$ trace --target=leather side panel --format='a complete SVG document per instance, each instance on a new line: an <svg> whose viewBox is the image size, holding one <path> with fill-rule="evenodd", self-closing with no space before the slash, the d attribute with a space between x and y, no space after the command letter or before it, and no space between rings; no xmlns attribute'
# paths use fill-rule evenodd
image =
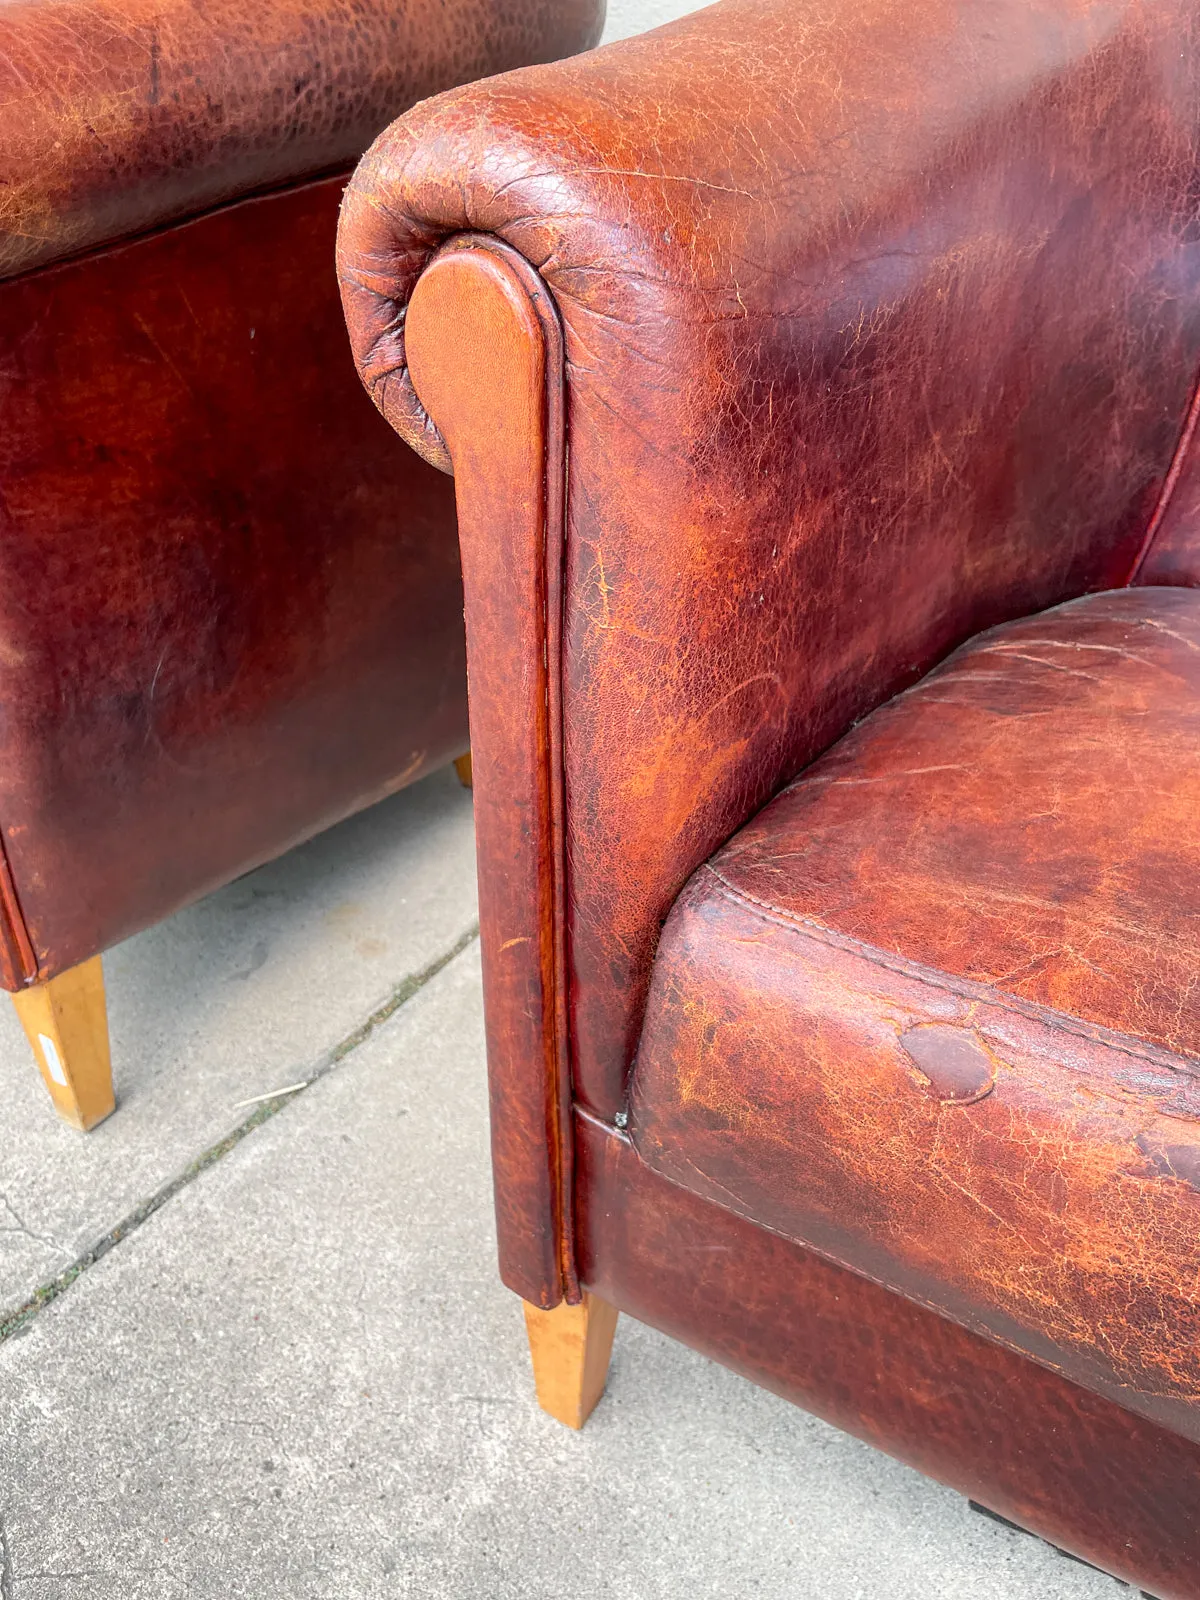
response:
<svg viewBox="0 0 1200 1600"><path fill-rule="evenodd" d="M346 344L331 262L341 178L240 205L120 249L0 285L0 822L41 977L70 966L462 752L467 744L463 607L451 484L397 442L361 391Z"/></svg>

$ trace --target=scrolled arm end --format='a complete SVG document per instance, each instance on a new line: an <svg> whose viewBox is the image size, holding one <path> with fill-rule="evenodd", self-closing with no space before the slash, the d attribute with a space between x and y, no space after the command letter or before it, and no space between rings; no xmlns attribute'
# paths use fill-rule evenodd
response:
<svg viewBox="0 0 1200 1600"><path fill-rule="evenodd" d="M451 228L425 225L397 205L398 176L414 144L414 136L399 123L382 135L364 156L343 199L338 235L338 278L352 351L362 382L376 407L405 442L432 465L449 474L453 469L446 443L417 395L408 368L405 344L405 326L410 299L419 277Z"/></svg>

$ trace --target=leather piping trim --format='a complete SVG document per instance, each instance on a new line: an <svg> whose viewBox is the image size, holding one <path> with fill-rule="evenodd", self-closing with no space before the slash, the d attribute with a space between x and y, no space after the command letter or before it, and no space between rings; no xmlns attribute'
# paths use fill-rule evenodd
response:
<svg viewBox="0 0 1200 1600"><path fill-rule="evenodd" d="M1129 587L1136 582L1151 551L1176 489L1200 419L1200 376L1198 376L1182 431L1156 504L1150 519L1138 553L1124 586Z"/></svg>
<svg viewBox="0 0 1200 1600"><path fill-rule="evenodd" d="M18 987L31 985L38 980L38 963L21 908L2 835L0 831L0 936L6 948L13 976L18 979Z"/></svg>
<svg viewBox="0 0 1200 1600"><path fill-rule="evenodd" d="M545 990L552 996L549 1069L553 1076L552 1115L547 1131L555 1202L559 1273L565 1300L575 1305L583 1300L576 1267L574 1234L572 1104L568 1011L568 963L566 942L567 871L562 638L563 630L566 483L569 457L566 433L565 380L565 339L557 303L538 270L514 248L493 235L466 233L453 236L430 259L465 250L482 250L502 261L518 278L538 319L544 343L544 417L542 603L547 693L545 709L548 770L545 775L551 808L550 881L546 886L551 939Z"/></svg>
<svg viewBox="0 0 1200 1600"><path fill-rule="evenodd" d="M987 984L961 978L899 956L890 956L878 947L837 932L813 920L790 913L729 884L709 863L703 869L717 881L720 893L730 901L750 908L763 920L859 956L884 969L970 1001L983 1003L1053 1029L1173 1072L1182 1077L1200 1079L1200 1061L1191 1051L1174 1051L1072 1015L1021 998Z"/></svg>

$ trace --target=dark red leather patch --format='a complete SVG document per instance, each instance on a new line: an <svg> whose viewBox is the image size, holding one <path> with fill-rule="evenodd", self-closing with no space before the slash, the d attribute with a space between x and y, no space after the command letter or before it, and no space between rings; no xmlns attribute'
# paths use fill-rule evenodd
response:
<svg viewBox="0 0 1200 1600"><path fill-rule="evenodd" d="M932 1097L945 1102L960 1104L972 1103L986 1096L994 1087L995 1063L975 1032L950 1026L934 1025L913 1027L900 1036L899 1042L916 1066Z"/></svg>
<svg viewBox="0 0 1200 1600"><path fill-rule="evenodd" d="M1156 1173L1162 1176L1179 1179L1200 1192L1200 1147L1193 1145L1160 1145L1143 1135L1137 1139L1138 1147L1147 1158Z"/></svg>

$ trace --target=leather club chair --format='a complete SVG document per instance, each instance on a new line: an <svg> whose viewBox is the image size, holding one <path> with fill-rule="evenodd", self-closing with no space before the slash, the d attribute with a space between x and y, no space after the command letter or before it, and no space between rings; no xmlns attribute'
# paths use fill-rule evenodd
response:
<svg viewBox="0 0 1200 1600"><path fill-rule="evenodd" d="M1192 405L1200 356L1200 7L1197 0L729 0L640 39L440 96L398 121L363 159L342 209L339 273L363 381L388 419L429 461L455 473L465 584L495 1176L503 1277L525 1301L541 1403L577 1426L600 1394L618 1307L657 1326L1163 1600L1200 1597L1200 465Z"/></svg>
<svg viewBox="0 0 1200 1600"><path fill-rule="evenodd" d="M251 7L186 0L12 0L0 8L0 934L0 982L11 991L58 1110L86 1128L114 1107L99 951L467 750L462 601L451 485L395 442L362 393L346 345L332 262L338 204L349 170L376 131L422 96L493 71L558 57L596 41L604 0L264 0Z"/></svg>

